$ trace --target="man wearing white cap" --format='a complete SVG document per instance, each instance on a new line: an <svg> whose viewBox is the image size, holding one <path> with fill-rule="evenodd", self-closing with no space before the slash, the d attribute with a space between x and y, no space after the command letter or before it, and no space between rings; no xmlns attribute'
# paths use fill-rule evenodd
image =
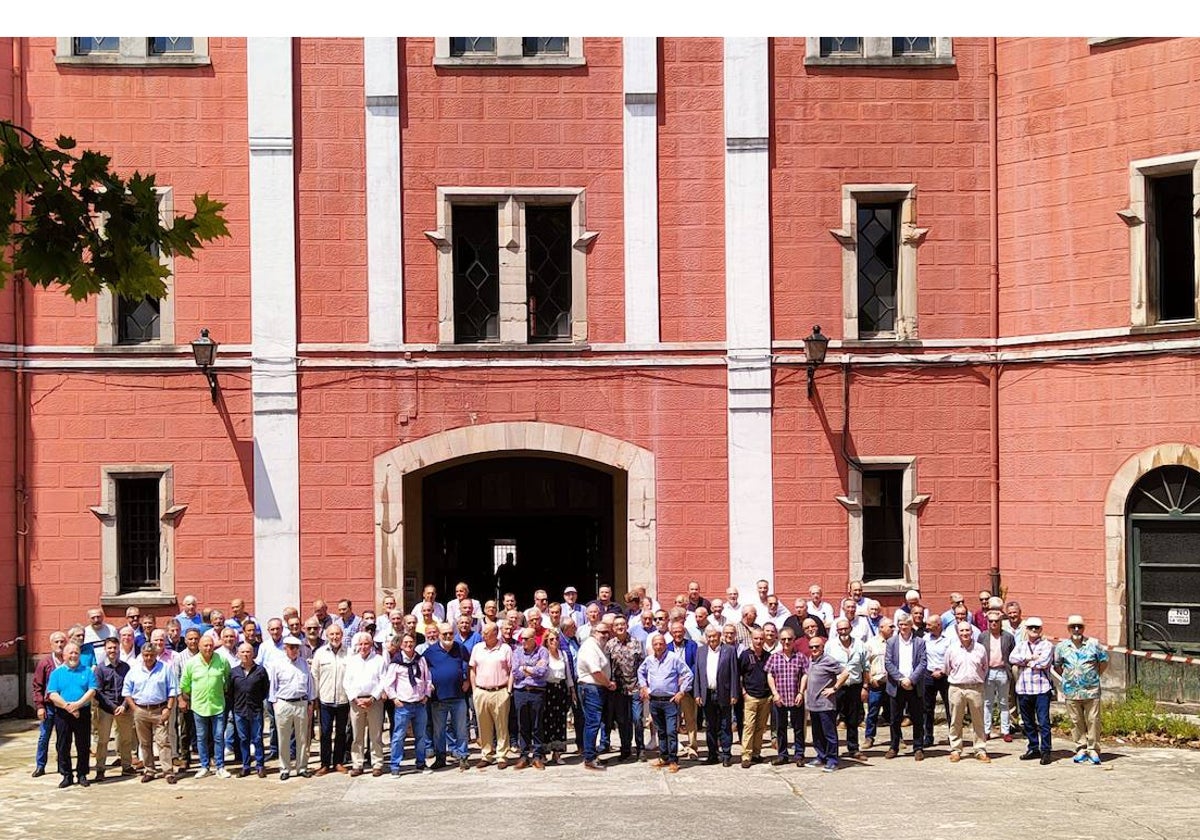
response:
<svg viewBox="0 0 1200 840"><path fill-rule="evenodd" d="M1024 621L1025 636L1017 642L1010 656L1010 663L1018 668L1018 676L1015 688L1024 732L1028 741L1027 751L1020 758L1024 760L1040 759L1042 765L1051 763L1051 741L1050 704L1053 697L1053 688L1049 675L1053 662L1053 645L1042 636L1043 624L1039 617L1031 617Z"/></svg>
<svg viewBox="0 0 1200 840"><path fill-rule="evenodd" d="M578 600L578 590L573 586L567 586L563 592L563 619L570 618L574 620L577 628L583 627L587 622L585 607Z"/></svg>
<svg viewBox="0 0 1200 840"><path fill-rule="evenodd" d="M901 615L905 615L911 618L913 607L919 605L921 596L918 590L914 589L910 589L905 594L905 603L896 610L893 617L893 622L899 624Z"/></svg>
<svg viewBox="0 0 1200 840"><path fill-rule="evenodd" d="M268 700L273 706L279 739L280 781L287 781L293 773L306 777L311 775L308 766L310 739L310 721L317 694L314 682L307 663L300 655L301 640L292 634L282 638L284 656L271 656L266 662L269 679ZM291 758L289 747L293 733L295 738L295 759Z"/></svg>
<svg viewBox="0 0 1200 840"><path fill-rule="evenodd" d="M1090 762L1097 765L1101 763L1098 745L1100 722L1100 679L1108 666L1108 653L1097 641L1084 635L1084 621L1082 615L1072 614L1067 621L1070 638L1059 643L1054 651L1054 670L1061 675L1064 695L1072 723L1072 736L1076 745L1075 763Z"/></svg>

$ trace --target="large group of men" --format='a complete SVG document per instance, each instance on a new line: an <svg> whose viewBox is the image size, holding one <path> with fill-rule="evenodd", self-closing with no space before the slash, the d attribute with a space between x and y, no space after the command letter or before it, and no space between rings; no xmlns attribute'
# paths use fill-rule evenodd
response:
<svg viewBox="0 0 1200 840"><path fill-rule="evenodd" d="M891 616L853 580L840 603L830 603L816 584L788 610L763 579L745 604L734 586L709 601L696 581L670 603L660 604L640 586L618 603L607 585L585 606L572 586L555 603L540 589L523 611L512 592L480 605L463 582L444 605L431 585L407 612L388 594L378 614L339 600L335 614L319 599L307 620L293 607L261 624L237 598L224 610L201 610L195 596L184 597L181 612L158 627L155 618L129 606L122 628L107 623L102 609L89 610L87 622L50 635L51 651L37 665L32 688L40 724L33 776L45 775L52 731L55 735L60 788L103 781L107 770L175 784L182 775L263 778L268 761L278 761L280 780L338 772L401 776L410 739L413 772L558 765L569 749L567 719L584 769L603 771L617 732L617 762L647 760L673 774L686 759L732 767L737 741L741 768L763 762L765 744L775 752L772 762L835 771L843 758L864 761L878 739L888 760L901 754L905 724L911 727L911 755L920 762L934 742L934 714L940 697L949 730L949 761L959 762L968 750L963 733L969 718L972 754L987 763L989 738L1011 742L1018 720L1028 745L1021 759L1051 763L1050 703L1060 688L1072 722L1075 763L1099 764L1100 678L1109 662L1105 647L1085 635L1082 616L1069 616L1066 639L1051 642L1039 617L1024 617L1020 604L980 592L976 611L956 592L944 613L926 607L913 589ZM310 768L314 734L319 732L315 774ZM108 764L114 739L117 762Z"/></svg>

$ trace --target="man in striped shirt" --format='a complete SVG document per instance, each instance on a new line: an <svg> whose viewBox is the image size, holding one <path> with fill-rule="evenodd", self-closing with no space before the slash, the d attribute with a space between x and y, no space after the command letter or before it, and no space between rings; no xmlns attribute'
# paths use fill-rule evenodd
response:
<svg viewBox="0 0 1200 840"><path fill-rule="evenodd" d="M1024 733L1028 741L1028 749L1020 758L1024 760L1040 759L1040 763L1044 765L1051 763L1051 743L1050 704L1053 697L1053 688L1049 675L1053 662L1054 645L1042 636L1042 619L1031 617L1024 622L1025 638L1017 643L1010 657L1010 662L1019 668L1016 691Z"/></svg>

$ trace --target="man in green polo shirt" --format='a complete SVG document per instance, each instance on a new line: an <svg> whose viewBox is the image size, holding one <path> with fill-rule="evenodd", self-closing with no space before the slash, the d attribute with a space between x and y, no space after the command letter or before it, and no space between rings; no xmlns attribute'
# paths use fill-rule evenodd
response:
<svg viewBox="0 0 1200 840"><path fill-rule="evenodd" d="M73 743L75 752L74 776L82 787L89 787L91 726L91 701L99 686L93 669L80 663L81 649L77 643L68 643L64 649L64 662L52 672L47 684L48 701L56 708L54 719L57 741L58 769L63 778L58 787L65 788L72 784L71 748Z"/></svg>
<svg viewBox="0 0 1200 840"><path fill-rule="evenodd" d="M227 689L230 684L230 667L223 657L214 656L215 643L211 635L207 634L200 639L199 654L188 661L184 669L180 685L180 704L183 710L192 710L201 767L194 778L199 779L212 774L212 761L215 757L217 777L231 778L225 767L224 715Z"/></svg>

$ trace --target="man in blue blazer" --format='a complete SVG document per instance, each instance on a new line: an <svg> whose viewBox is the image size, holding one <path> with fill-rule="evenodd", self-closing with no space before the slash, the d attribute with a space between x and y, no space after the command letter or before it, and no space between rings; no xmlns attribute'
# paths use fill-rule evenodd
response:
<svg viewBox="0 0 1200 840"><path fill-rule="evenodd" d="M887 643L884 660L887 677L886 690L890 700L891 721L890 746L884 758L896 758L900 748L902 737L902 720L906 714L912 722L914 759L920 762L924 757L921 747L924 741L923 727L924 707L923 701L927 670L925 640L913 633L913 620L909 614L899 611L896 618L897 633Z"/></svg>
<svg viewBox="0 0 1200 840"><path fill-rule="evenodd" d="M731 707L740 698L741 690L736 647L723 644L721 630L710 623L705 632L705 644L697 647L693 672L693 691L697 703L703 707L707 725L706 730L707 752L706 764L714 764L720 761L724 767L731 767Z"/></svg>

